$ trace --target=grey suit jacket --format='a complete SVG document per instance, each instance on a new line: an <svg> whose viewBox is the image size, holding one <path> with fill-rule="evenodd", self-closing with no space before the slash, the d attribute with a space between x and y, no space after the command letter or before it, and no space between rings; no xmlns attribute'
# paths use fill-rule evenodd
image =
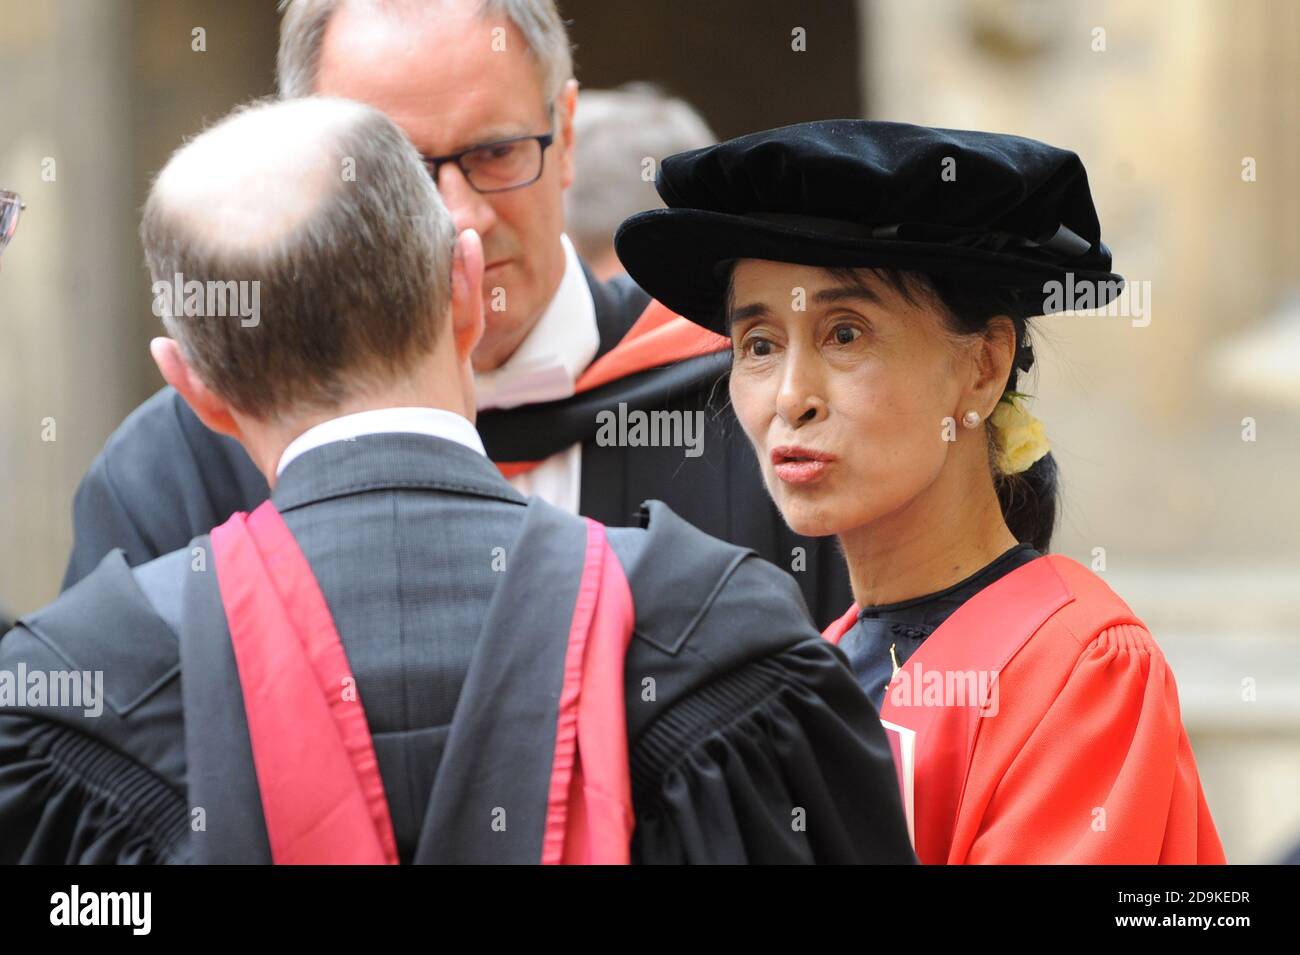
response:
<svg viewBox="0 0 1300 955"><path fill-rule="evenodd" d="M368 719L385 780L403 779L404 786L388 788L395 831L416 833L485 612L526 512L526 501L485 456L454 442L408 434L367 436L314 449L289 463L271 496L316 575L348 655Z"/></svg>
<svg viewBox="0 0 1300 955"><path fill-rule="evenodd" d="M485 456L456 442L414 434L379 434L323 445L293 460L280 476L271 497L310 565L328 605L357 682L386 786L394 827L408 852L413 846L485 612L525 518L527 501ZM191 547L134 568L134 576L154 608L176 633L181 631L186 571L194 557ZM191 543L206 549L206 535Z"/></svg>

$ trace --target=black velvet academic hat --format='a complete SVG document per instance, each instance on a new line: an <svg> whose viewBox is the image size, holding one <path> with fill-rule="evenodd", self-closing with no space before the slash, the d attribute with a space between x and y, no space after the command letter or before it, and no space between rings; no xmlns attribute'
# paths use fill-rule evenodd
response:
<svg viewBox="0 0 1300 955"><path fill-rule="evenodd" d="M954 275L982 285L1020 290L1043 301L1043 312L1069 308L1084 285L1092 285L1086 307L1106 304L1122 289L1123 277L1111 272L1111 251L1100 241L1100 227L1082 162L1075 153L1018 136L859 120L830 120L791 125L664 158L655 184L668 207L631 216L616 232L616 251L631 277L646 291L674 311L725 335L723 304L731 262L745 257L827 267L885 267ZM1064 287L1054 306L1043 285L1055 279Z"/></svg>

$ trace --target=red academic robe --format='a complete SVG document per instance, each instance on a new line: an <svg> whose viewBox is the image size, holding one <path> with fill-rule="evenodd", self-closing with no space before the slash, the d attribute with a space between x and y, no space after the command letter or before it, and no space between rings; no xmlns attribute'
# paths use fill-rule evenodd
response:
<svg viewBox="0 0 1300 955"><path fill-rule="evenodd" d="M1046 555L1002 577L962 605L913 654L887 687L880 718L892 732L905 804L910 801L916 851L922 863L1222 864L1226 861L1202 788L1180 711L1175 679L1160 649L1139 618L1098 576L1066 556ZM851 628L859 611L856 605L824 633L835 644Z"/></svg>

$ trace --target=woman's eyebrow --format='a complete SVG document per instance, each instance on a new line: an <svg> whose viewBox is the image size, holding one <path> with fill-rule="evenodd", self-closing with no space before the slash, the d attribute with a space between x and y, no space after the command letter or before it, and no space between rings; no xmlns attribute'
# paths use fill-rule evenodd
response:
<svg viewBox="0 0 1300 955"><path fill-rule="evenodd" d="M769 317L772 313L766 304L760 302L745 305L731 310L728 314L727 319L728 326L754 317Z"/></svg>
<svg viewBox="0 0 1300 955"><path fill-rule="evenodd" d="M883 300L874 290L864 285L844 285L820 290L812 297L813 303L821 305L834 304L847 301L863 301L879 305L883 304Z"/></svg>

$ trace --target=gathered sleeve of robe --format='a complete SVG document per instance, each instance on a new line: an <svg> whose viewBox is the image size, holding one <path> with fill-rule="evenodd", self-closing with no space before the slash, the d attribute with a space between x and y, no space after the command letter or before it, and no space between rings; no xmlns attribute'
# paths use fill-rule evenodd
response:
<svg viewBox="0 0 1300 955"><path fill-rule="evenodd" d="M14 692L0 693L0 863L77 864L158 863L178 861L189 848L190 814L183 783L183 760L167 742L168 714L179 706L179 681L161 682L167 661L129 673L120 663L141 646L141 626L97 648L78 638L104 624L102 617L86 612L87 604L105 608L109 620L117 619L105 601L111 585L130 573L117 554L104 561L104 571L0 637L0 672L21 677L23 672L103 672L106 687L95 711L76 705L53 705L55 700L16 700ZM82 630L74 633L67 625L71 617Z"/></svg>
<svg viewBox="0 0 1300 955"><path fill-rule="evenodd" d="M0 864L155 864L181 861L188 830L188 813L184 796L138 762L105 743L60 722L25 715L0 713Z"/></svg>
<svg viewBox="0 0 1300 955"><path fill-rule="evenodd" d="M634 742L630 756L636 817L632 860L641 863L914 863L890 748L874 708L832 646L818 637L751 664L711 683L673 707Z"/></svg>
<svg viewBox="0 0 1300 955"><path fill-rule="evenodd" d="M992 725L1010 719L978 739L972 763L996 766L1000 775L983 805L978 786L968 790L958 821L958 830L978 828L964 857L949 862L990 863L1145 864L1212 864L1226 861L1204 797L1191 747L1182 723L1175 679L1164 656L1145 627L1127 624L1106 628L1086 643L1064 685L1041 713L1006 712L989 720ZM1003 706L1010 711L1013 692L1003 694Z"/></svg>

